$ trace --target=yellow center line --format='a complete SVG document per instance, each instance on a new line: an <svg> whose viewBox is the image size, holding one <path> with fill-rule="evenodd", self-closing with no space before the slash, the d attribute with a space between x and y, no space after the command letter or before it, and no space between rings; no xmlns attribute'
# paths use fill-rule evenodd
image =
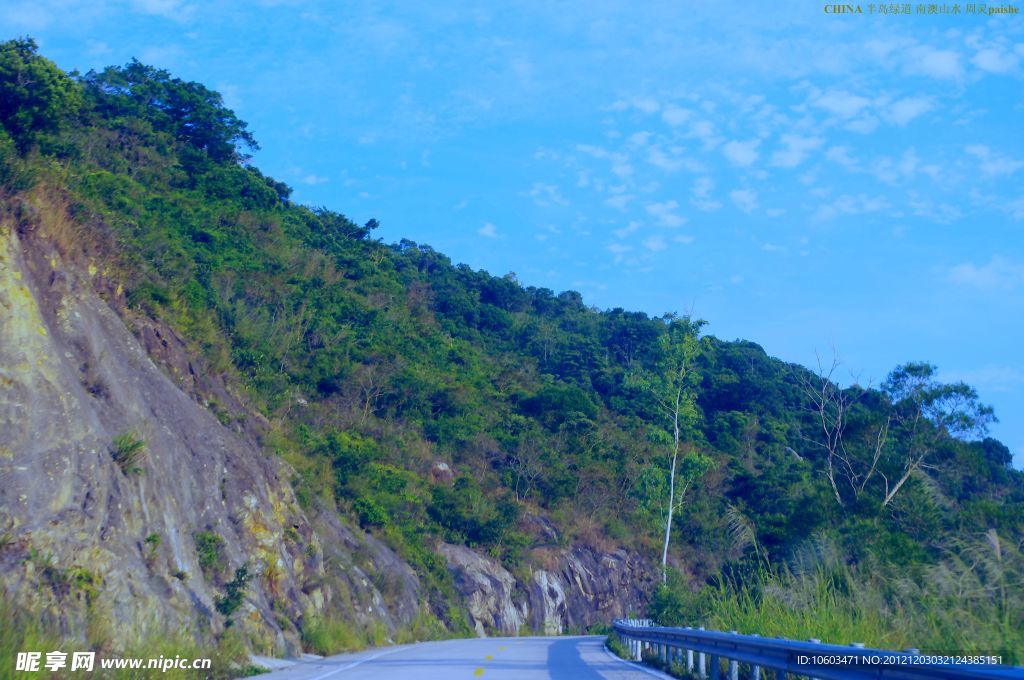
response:
<svg viewBox="0 0 1024 680"><path fill-rule="evenodd" d="M481 667L479 667L475 669L473 674L478 677L482 676L484 673L484 669Z"/></svg>

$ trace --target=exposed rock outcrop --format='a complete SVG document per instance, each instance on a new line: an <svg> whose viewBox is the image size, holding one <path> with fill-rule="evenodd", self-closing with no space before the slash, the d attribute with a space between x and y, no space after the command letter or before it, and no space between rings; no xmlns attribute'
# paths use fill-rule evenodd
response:
<svg viewBox="0 0 1024 680"><path fill-rule="evenodd" d="M465 547L443 544L441 551L455 577L456 586L466 601L471 620L478 635L519 633L525 623L529 630L546 634L558 634L571 630L584 630L593 624L604 623L643 610L656 575L650 564L622 549L606 555L583 545L559 550L556 554L557 566L551 570L540 569L530 570L524 583L518 580L500 564Z"/></svg>
<svg viewBox="0 0 1024 680"><path fill-rule="evenodd" d="M409 565L379 540L347 526L332 510L300 508L291 485L292 470L259 446L272 426L189 352L187 343L166 324L128 309L119 286L99 261L54 245L34 225L59 220L60 207L42 201L19 223L0 221L0 590L74 637L89 634L93 644L114 646L167 631L188 631L201 640L224 629L229 616L257 653L286 654L300 651L300 628L309 616L329 616L365 626L381 624L390 635L417 620L422 602L432 600ZM561 633L641 610L652 581L650 565L621 549L608 555L584 546L545 548L533 563L548 565L509 572L494 560L463 546L440 546L476 634ZM244 564L254 576L238 611L217 611L226 585ZM530 516L539 543L558 544L557 532L546 519ZM429 473L434 484L449 485L454 475L447 463L437 462Z"/></svg>
<svg viewBox="0 0 1024 680"><path fill-rule="evenodd" d="M225 625L215 606L236 569L245 563L255 575L242 608L231 614L260 652L287 653L299 650L297 624L307 614L336 612L357 621L382 621L391 632L416 616L419 584L409 567L378 541L354 534L335 518L316 520L316 528L297 503L288 480L289 471L278 461L265 455L238 424L239 403L223 391L225 414L220 419L185 393L211 392L215 382L197 374L174 345L182 342L154 324L142 324L141 344L102 295L116 296L103 281L105 273L94 265L66 263L59 252L41 239L21 238L10 225L0 224L0 537L0 586L73 635L108 626L98 634L110 640L130 640L149 633L190 630L200 637ZM155 364L146 348L169 366L173 381ZM356 563L359 554L369 555L363 566Z"/></svg>
<svg viewBox="0 0 1024 680"><path fill-rule="evenodd" d="M440 550L454 576L456 587L462 595L477 636L484 636L491 632L517 634L527 618L528 608L525 598L517 597L517 580L502 566L464 546L447 544L441 544Z"/></svg>

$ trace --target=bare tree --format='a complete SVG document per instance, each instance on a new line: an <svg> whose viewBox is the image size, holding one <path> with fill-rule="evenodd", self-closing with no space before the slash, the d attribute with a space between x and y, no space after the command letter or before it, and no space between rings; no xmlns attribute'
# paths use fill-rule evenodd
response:
<svg viewBox="0 0 1024 680"><path fill-rule="evenodd" d="M846 435L853 407L871 390L856 384L844 391L832 378L841 363L833 351L833 360L827 372L818 356L818 374L814 377L802 376L801 385L814 416L817 435L803 439L825 451L825 473L838 504L845 508L844 495L856 501L869 491L869 485L875 478L881 481L880 507L887 507L912 476L926 471L928 458L942 437L984 432L988 423L994 420L991 408L978 404L976 391L962 383L946 385L934 381L935 367L925 363L907 363L891 372L881 391L889 400L889 413L871 434L850 442ZM898 441L892 441L894 428L898 435Z"/></svg>
<svg viewBox="0 0 1024 680"><path fill-rule="evenodd" d="M881 474L879 466L888 438L890 422L888 418L877 430L868 445L871 451L870 457L862 456L848 446L845 436L851 410L856 403L868 390L857 385L845 391L832 379L841 364L837 355L833 350L833 358L827 373L818 355L818 374L812 378L805 375L801 378L802 389L809 400L815 419L819 435L803 439L824 450L826 462L825 473L837 502L842 507L846 506L840 486L849 488L855 500L860 498L876 474Z"/></svg>

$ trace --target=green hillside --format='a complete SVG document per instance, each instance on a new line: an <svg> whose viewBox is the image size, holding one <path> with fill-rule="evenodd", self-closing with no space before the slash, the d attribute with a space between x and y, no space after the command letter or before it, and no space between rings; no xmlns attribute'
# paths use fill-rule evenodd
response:
<svg viewBox="0 0 1024 680"><path fill-rule="evenodd" d="M1024 559L1024 474L1012 469L1009 449L985 434L993 415L966 384L942 385L925 361L900 366L878 387L840 389L825 376L769 357L757 344L708 336L697 318L590 308L576 291L557 292L458 265L423 243L385 244L374 238L375 220L359 226L334 210L291 203L289 188L247 163L257 141L214 91L137 62L85 74L64 74L24 39L0 44L0 201L11 223L28 225L39 202L63 206L67 223L47 225L47 234L68 257L95 267L112 304L122 307L125 320L144 316L164 321L186 340L200 369L244 395L245 409L201 397L223 423L259 438L267 453L291 464L298 501L306 508L322 504L381 538L409 563L437 597L433 613L457 631L441 602L450 597L450 576L434 548L439 540L478 548L516 573L540 559L546 546L580 543L608 551L622 545L660 564L675 424L679 427L677 501L668 556L670 576L653 601L659 618L809 637L807 627L829 627L834 636L861 635L870 643L990 650L1024 650ZM537 529L537 515L554 525L555 539Z"/></svg>

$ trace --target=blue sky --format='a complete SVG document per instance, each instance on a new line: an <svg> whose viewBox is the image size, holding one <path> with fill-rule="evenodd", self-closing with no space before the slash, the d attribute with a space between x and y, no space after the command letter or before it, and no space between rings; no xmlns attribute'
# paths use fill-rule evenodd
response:
<svg viewBox="0 0 1024 680"><path fill-rule="evenodd" d="M779 358L811 365L838 352L843 379L878 384L892 367L909 360L930 360L947 380L966 380L1003 421L992 428L1024 467L1024 368L1020 346L1024 328L1024 17L1018 16L827 15L821 2L750 3L722 1L436 3L138 0L0 2L1 37L32 34L45 54L70 71L125 63L133 56L219 90L263 145L254 163L295 187L295 199L337 210L360 222L376 217L386 242L409 238L499 275L513 270L524 284L579 291L593 307L690 312L709 321L709 332L724 339L749 338Z"/></svg>

